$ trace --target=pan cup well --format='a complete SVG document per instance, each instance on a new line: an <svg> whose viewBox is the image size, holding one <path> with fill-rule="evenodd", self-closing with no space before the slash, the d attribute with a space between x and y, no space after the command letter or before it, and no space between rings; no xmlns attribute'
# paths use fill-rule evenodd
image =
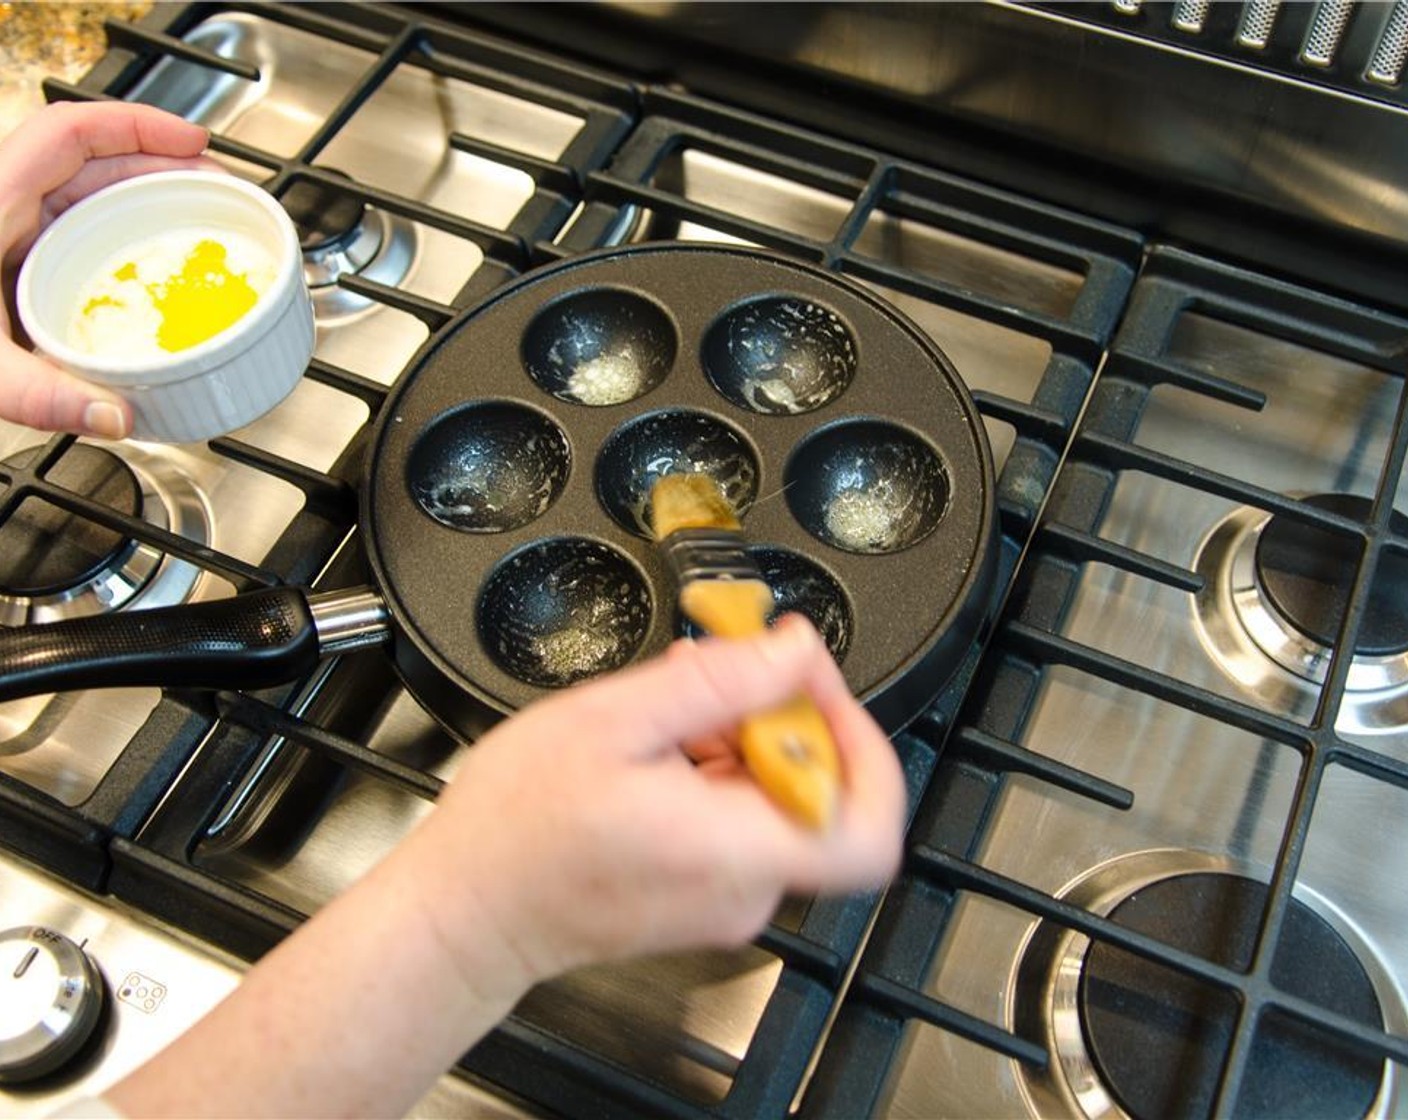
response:
<svg viewBox="0 0 1408 1120"><path fill-rule="evenodd" d="M773 595L775 605L769 623L784 614L799 613L807 617L818 630L837 664L842 663L849 649L854 628L854 618L851 604L837 579L823 567L799 553L769 545L751 546L747 551L757 564ZM701 630L688 620L681 617L681 633L690 637L700 637Z"/></svg>
<svg viewBox="0 0 1408 1120"><path fill-rule="evenodd" d="M570 472L571 456L567 438L550 417L515 403L489 401L468 404L435 419L418 439L407 461L408 484L416 501L429 516L454 529L475 533L501 532L521 527L543 514L561 493Z"/></svg>
<svg viewBox="0 0 1408 1120"><path fill-rule="evenodd" d="M555 538L533 544L507 557L492 572L478 601L477 618L481 639L491 658L506 672L528 684L549 688L563 687L589 677L621 667L635 656L645 639L654 610L646 578L626 556L601 543L583 538Z"/></svg>
<svg viewBox="0 0 1408 1120"><path fill-rule="evenodd" d="M612 518L626 530L650 540L654 534L649 505L652 488L664 475L675 473L701 473L713 479L730 505L741 516L756 499L759 476L758 458L745 436L730 425L709 415L679 409L642 416L622 425L607 440L597 461L594 475L599 499Z"/></svg>
<svg viewBox="0 0 1408 1120"><path fill-rule="evenodd" d="M829 308L799 296L769 296L748 301L724 312L707 330L700 349L705 375L725 398L742 408L762 414L798 414L816 410L840 396L850 384L857 369L857 349L853 336L841 317Z"/></svg>
<svg viewBox="0 0 1408 1120"><path fill-rule="evenodd" d="M636 399L662 383L673 366L678 347L675 327L668 313L650 299L629 290L605 287L580 290L558 299L537 314L525 330L521 350L522 363L531 377L543 390L560 399L589 406L615 406Z"/></svg>
<svg viewBox="0 0 1408 1120"><path fill-rule="evenodd" d="M794 452L784 473L785 493L791 513L808 532L825 543L851 553L878 554L897 552L918 542L934 530L947 507L950 490L947 473L937 452L918 435L892 424L875 420L857 420L828 427L811 436Z"/></svg>

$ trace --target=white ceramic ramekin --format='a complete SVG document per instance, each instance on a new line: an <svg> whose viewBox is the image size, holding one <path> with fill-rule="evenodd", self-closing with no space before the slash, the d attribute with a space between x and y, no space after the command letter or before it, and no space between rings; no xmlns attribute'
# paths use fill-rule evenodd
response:
<svg viewBox="0 0 1408 1120"><path fill-rule="evenodd" d="M313 353L314 326L311 300L304 281L298 235L285 210L265 191L232 175L215 172L179 171L138 176L101 190L69 209L40 236L25 260L17 283L17 307L22 323L40 354L78 376L108 388L130 402L134 416L133 438L169 442L202 440L233 431L266 413L293 390ZM236 323L199 344L159 358L134 360L119 353L86 353L67 344L64 337L85 284L115 254L152 236L184 228L210 232L233 231L251 238L273 256L277 269L275 282Z"/></svg>

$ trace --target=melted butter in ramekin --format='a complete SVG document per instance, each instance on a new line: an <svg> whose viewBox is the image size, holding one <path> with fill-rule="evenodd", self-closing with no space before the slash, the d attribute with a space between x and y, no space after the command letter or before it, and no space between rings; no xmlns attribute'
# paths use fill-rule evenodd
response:
<svg viewBox="0 0 1408 1120"><path fill-rule="evenodd" d="M68 344L88 353L106 353L128 358L156 357L190 348L231 327L248 313L272 284L276 273L273 259L253 239L228 231L177 230L164 233L123 250L108 260L80 293L68 332Z"/></svg>

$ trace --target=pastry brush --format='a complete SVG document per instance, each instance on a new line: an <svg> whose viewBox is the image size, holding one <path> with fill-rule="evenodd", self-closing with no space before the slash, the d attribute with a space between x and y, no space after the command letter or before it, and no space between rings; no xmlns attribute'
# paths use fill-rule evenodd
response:
<svg viewBox="0 0 1408 1120"><path fill-rule="evenodd" d="M685 615L710 634L726 638L748 637L763 632L774 605L771 590L745 548L739 519L712 479L700 474L668 474L655 483L650 498L655 537L678 584L678 602ZM745 765L759 785L785 810L812 829L826 830L834 817L839 796L840 769L837 751L826 721L809 697L801 694L774 709L745 718L737 733Z"/></svg>

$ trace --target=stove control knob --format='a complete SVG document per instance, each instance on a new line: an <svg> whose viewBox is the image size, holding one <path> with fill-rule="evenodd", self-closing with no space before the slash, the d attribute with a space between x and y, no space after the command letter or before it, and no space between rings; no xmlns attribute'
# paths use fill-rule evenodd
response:
<svg viewBox="0 0 1408 1120"><path fill-rule="evenodd" d="M104 987L98 970L85 951L64 935L42 926L17 927L0 932L0 1084L13 1084L37 1079L60 1068L83 1048L99 1019L104 1001Z"/></svg>

